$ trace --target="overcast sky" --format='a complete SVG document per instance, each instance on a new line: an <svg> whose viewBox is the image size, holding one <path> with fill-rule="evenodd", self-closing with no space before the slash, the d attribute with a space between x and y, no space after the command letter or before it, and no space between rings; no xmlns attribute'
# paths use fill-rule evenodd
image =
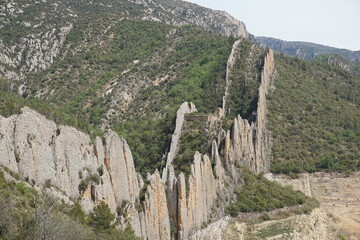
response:
<svg viewBox="0 0 360 240"><path fill-rule="evenodd" d="M256 36L265 36L277 38L290 41L304 41L322 44L339 48L344 48L352 50L360 50L360 0L186 0L209 8L226 11L246 24L248 31Z"/></svg>

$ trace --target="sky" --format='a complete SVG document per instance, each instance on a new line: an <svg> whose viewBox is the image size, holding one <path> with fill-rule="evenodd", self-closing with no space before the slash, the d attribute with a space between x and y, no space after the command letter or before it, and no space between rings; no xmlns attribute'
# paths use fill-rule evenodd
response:
<svg viewBox="0 0 360 240"><path fill-rule="evenodd" d="M360 50L360 0L263 0L186 0L213 9L220 10L224 10L245 23L249 32L256 36L264 36L277 38L288 41L306 41L339 48L343 48L353 50Z"/></svg>

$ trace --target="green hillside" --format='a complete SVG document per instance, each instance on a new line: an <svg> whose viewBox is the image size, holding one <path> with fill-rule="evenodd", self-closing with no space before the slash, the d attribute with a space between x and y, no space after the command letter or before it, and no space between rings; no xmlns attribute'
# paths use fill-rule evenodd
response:
<svg viewBox="0 0 360 240"><path fill-rule="evenodd" d="M273 161L271 169L274 172L294 172L331 170L340 171L353 171L359 169L360 165L360 82L346 71L338 67L331 67L324 63L310 62L291 57L287 57L277 53L275 65L279 75L275 81L276 90L269 96L269 112L270 128L273 138Z"/></svg>

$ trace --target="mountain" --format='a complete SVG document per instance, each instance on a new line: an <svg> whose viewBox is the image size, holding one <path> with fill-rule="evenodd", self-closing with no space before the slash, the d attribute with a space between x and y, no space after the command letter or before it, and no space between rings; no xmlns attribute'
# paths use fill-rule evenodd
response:
<svg viewBox="0 0 360 240"><path fill-rule="evenodd" d="M308 60L312 60L321 55L326 54L331 54L340 56L350 61L356 62L360 62L360 51L353 51L345 49L341 49L323 45L312 43L307 42L287 41L282 40L268 37L262 37L258 36L260 37L256 37L256 40L274 50L292 56L296 56L303 59Z"/></svg>
<svg viewBox="0 0 360 240"><path fill-rule="evenodd" d="M206 29L237 37L248 35L244 24L224 12L207 9L194 4L181 1L154 1L142 0L128 1L122 0L89 1L78 0L72 1L65 1L53 0L44 2L31 0L29 1L6 1L1 7L1 31L0 35L1 41L0 45L1 49L0 61L1 65L0 72L3 77L11 79L24 80L28 74L47 68L57 60L64 58L68 52L76 52L85 47L95 46L113 25L119 25L120 21L128 17L140 20L149 20L177 26L189 24L200 26ZM71 40L71 45L67 44Z"/></svg>
<svg viewBox="0 0 360 240"><path fill-rule="evenodd" d="M310 190L295 186L306 194L269 180L280 178L270 173L284 173L293 178L310 179L309 173L321 171L348 175L359 170L359 79L352 61L324 54L311 62L277 53L267 47L259 47L242 22L221 11L215 11L182 1L142 0L61 1L57 0L37 1L9 1L1 5L0 96L0 192L0 214L19 221L0 220L0 238L19 238L74 239L80 236L86 239L172 239L210 239L221 233L222 239L230 239L223 230L233 225L238 217L246 220L239 236L274 236L283 234L298 239L305 234L312 238L334 239L343 231L337 227L326 230L332 209L323 214ZM251 221L276 220L269 230L250 230ZM291 219L299 228L281 224ZM310 181L298 185L310 187ZM13 213L13 205L19 206Z"/></svg>

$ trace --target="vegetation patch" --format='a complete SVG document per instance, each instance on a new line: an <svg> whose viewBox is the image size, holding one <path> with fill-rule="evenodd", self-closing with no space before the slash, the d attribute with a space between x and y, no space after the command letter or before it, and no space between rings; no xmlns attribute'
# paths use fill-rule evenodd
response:
<svg viewBox="0 0 360 240"><path fill-rule="evenodd" d="M250 40L242 40L237 50L236 58L234 66L231 70L230 79L231 82L228 95L226 108L227 114L227 118L234 119L239 113L243 119L255 120L254 112L257 110L258 92L261 80L261 73L263 66L263 62L266 52L265 50L255 46Z"/></svg>
<svg viewBox="0 0 360 240"><path fill-rule="evenodd" d="M35 189L29 187L27 183L21 182L6 182L4 174L0 169L0 239L14 240L33 239L68 239L91 240L109 240L113 239L128 240L140 240L135 235L131 226L127 226L124 230L117 230L113 221L115 216L110 212L108 205L102 202L91 211L89 215L85 214L78 203L72 205L68 205L55 199L37 193Z"/></svg>
<svg viewBox="0 0 360 240"><path fill-rule="evenodd" d="M84 179L82 179L78 187L80 193L83 193L87 188L89 184L94 183L97 185L100 183L100 176L97 174L92 174L88 176Z"/></svg>
<svg viewBox="0 0 360 240"><path fill-rule="evenodd" d="M173 162L174 168L177 174L181 172L185 173L185 175L189 175L191 170L190 167L193 162L195 152L197 151L203 154L209 154L211 151L210 146L211 148L211 139L208 133L207 126L207 122L204 122L196 120L186 121L183 127L183 131L182 135L180 139L180 147L178 153L175 158Z"/></svg>
<svg viewBox="0 0 360 240"><path fill-rule="evenodd" d="M288 206L293 206L302 205L309 201L309 198L305 196L302 192L293 190L292 186L281 187L278 183L267 180L262 174L256 175L252 173L247 169L243 169L243 174L244 184L236 189L235 194L235 198L229 205L226 209L226 213L230 214L232 216L237 216L241 212L245 213L248 212L258 212L269 211L281 208Z"/></svg>

